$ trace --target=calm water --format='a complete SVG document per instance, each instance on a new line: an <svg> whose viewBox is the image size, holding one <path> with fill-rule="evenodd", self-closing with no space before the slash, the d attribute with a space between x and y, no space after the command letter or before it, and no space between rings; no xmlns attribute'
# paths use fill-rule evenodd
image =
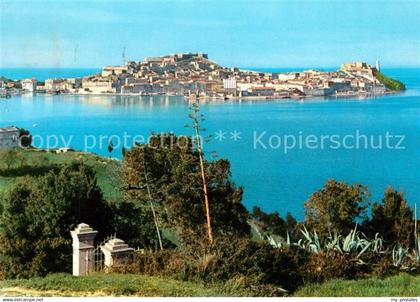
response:
<svg viewBox="0 0 420 302"><path fill-rule="evenodd" d="M221 142L215 138L206 146L206 151L214 151L231 161L234 181L245 187L244 201L247 206L259 205L268 210L277 210L283 214L288 210L300 218L303 214L303 202L329 178L361 183L368 186L375 200L380 199L383 191L389 184L404 192L412 205L420 202L420 77L418 69L395 69L384 72L405 82L409 89L406 93L370 99L313 100L304 102L292 101L207 102L200 107L207 118L204 125L207 134L215 135L219 130L227 133ZM183 99L175 97L144 97L46 96L21 96L0 101L0 126L15 125L29 129L33 133L46 139L47 135L61 135L67 140L72 136L71 146L77 149L84 149L84 136L88 136L88 144L93 143L93 137L116 135L123 138L125 132L131 137L138 135L148 136L151 132L172 131L178 134L191 134L191 130L183 126L188 123L188 105ZM285 153L282 145L277 150L269 147L269 136L276 135L281 138L285 135L305 136L338 135L342 138L346 135L355 135L357 130L362 135L373 136L376 146L379 134L405 135L401 150L392 150L384 148L380 149L348 149L344 148L332 149L327 146L323 149L295 148ZM108 138L103 138L102 147L98 145L88 150L107 156ZM266 150L258 143L254 147L254 135L260 136L265 131L261 142L267 146ZM240 138L233 140L230 133L235 131L240 132ZM120 156L122 149L116 149L113 156ZM272 144L275 148L278 141L274 138Z"/></svg>

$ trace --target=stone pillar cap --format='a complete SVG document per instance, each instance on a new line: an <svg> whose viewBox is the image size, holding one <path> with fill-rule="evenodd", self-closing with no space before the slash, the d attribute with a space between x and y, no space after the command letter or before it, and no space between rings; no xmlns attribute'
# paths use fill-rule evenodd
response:
<svg viewBox="0 0 420 302"><path fill-rule="evenodd" d="M111 252L117 252L128 251L132 251L134 250L133 248L129 248L127 244L122 240L117 238L115 238L110 240L101 248Z"/></svg>
<svg viewBox="0 0 420 302"><path fill-rule="evenodd" d="M94 232L97 233L97 231L94 231L88 224L84 223L82 223L78 224L78 225L74 231L79 234L84 233L90 233Z"/></svg>

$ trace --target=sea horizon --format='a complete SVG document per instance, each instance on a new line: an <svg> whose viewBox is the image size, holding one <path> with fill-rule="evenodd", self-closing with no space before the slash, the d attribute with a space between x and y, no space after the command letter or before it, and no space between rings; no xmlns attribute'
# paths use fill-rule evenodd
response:
<svg viewBox="0 0 420 302"><path fill-rule="evenodd" d="M0 77L9 78L15 80L20 80L28 78L35 78L40 81L43 81L49 78L67 78L82 77L91 75L101 73L103 67L0 67ZM261 72L276 73L299 72L307 70L331 71L338 70L340 66L325 67L325 66L310 66L306 67L235 67L244 70ZM383 66L381 69L385 71L390 70L405 69L409 70L417 68L420 76L420 66Z"/></svg>

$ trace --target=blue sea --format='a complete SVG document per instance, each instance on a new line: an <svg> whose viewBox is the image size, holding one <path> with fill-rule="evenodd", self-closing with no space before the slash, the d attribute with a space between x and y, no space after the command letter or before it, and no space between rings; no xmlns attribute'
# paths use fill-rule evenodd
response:
<svg viewBox="0 0 420 302"><path fill-rule="evenodd" d="M373 201L379 201L386 187L390 185L404 192L410 204L420 203L420 76L419 69L400 68L384 70L385 74L403 81L407 86L407 92L373 98L319 99L301 101L293 100L253 100L204 102L200 107L206 118L202 125L206 130L204 135L212 135L212 139L205 147L208 158L213 158L212 152L231 161L233 180L245 188L244 201L248 208L258 205L269 211L278 211L283 215L288 211L299 218L303 218L303 202L329 179L333 178L351 183L360 183L369 187ZM41 146L52 145L63 146L68 144L75 149L84 150L108 156L107 146L111 139L116 146L125 139L129 146L134 140L146 139L151 132L172 132L191 136L192 130L184 126L190 123L188 117L189 104L181 97L146 97L43 95L24 95L0 100L0 126L15 125L29 129L36 138L35 144ZM50 77L68 77L88 75L99 70L34 70L16 69L12 70L0 70L0 76L15 78L36 77L41 80ZM121 146L117 146L112 155L121 158Z"/></svg>

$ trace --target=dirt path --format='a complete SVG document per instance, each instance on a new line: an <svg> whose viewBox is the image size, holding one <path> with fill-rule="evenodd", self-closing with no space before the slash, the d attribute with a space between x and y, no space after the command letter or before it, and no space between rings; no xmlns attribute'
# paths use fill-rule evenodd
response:
<svg viewBox="0 0 420 302"><path fill-rule="evenodd" d="M109 294L100 291L94 292L80 292L68 291L46 290L41 290L31 289L19 287L10 287L6 288L0 288L0 296L12 296L17 297L15 296L45 297L90 297L109 296Z"/></svg>

